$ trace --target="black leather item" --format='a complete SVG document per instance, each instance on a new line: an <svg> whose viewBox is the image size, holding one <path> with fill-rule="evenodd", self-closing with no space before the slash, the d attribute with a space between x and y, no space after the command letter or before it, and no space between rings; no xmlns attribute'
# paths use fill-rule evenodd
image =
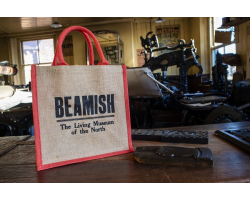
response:
<svg viewBox="0 0 250 200"><path fill-rule="evenodd" d="M140 163L147 164L161 164L175 166L189 166L208 167L212 167L213 165L213 156L211 150L208 148L187 148L183 147L165 146L141 146L136 148L135 152L133 153L134 157L135 160Z"/></svg>

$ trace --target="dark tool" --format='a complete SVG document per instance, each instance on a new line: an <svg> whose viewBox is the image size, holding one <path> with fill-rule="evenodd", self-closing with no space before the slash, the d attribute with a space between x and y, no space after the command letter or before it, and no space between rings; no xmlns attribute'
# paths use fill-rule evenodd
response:
<svg viewBox="0 0 250 200"><path fill-rule="evenodd" d="M141 35L140 37L142 48L143 46L146 50L150 51L153 47L159 47L158 40L157 36L156 36L153 34L151 38L148 36L154 32L151 31L147 33L146 38L145 40Z"/></svg>
<svg viewBox="0 0 250 200"><path fill-rule="evenodd" d="M208 148L186 148L182 147L166 146L139 146L141 147L137 147L133 154L136 161L140 163L147 164L162 164L174 166L193 166L208 167L212 167L213 165L213 156L211 150Z"/></svg>
<svg viewBox="0 0 250 200"><path fill-rule="evenodd" d="M132 129L131 134L132 132L132 140L137 140L156 141L174 143L184 143L203 144L208 144L208 132L206 131L190 131L164 130L151 130L143 129L135 130L137 129Z"/></svg>
<svg viewBox="0 0 250 200"><path fill-rule="evenodd" d="M186 43L183 39L178 42L175 47L166 47L168 46L161 48L153 49L153 47L158 47L158 43L156 39L154 37L150 38L147 36L153 32L150 32L146 35L146 39L145 40L142 36L140 37L142 44L142 46L145 50L144 54L145 58L145 63L142 67L148 67L153 71L158 70L156 69L161 69L163 75L160 79L166 79L167 77L166 76L167 68L176 64L178 68L179 66L179 82L180 90L184 92L187 92L188 90L187 73L190 67L195 66L199 69L199 73L195 75L197 76L203 74L203 69L202 67L197 60L200 56L194 54L198 51L197 50L194 45L194 41L192 38L190 44ZM156 57L153 57L153 52L160 51L164 51L163 50L170 51L167 53L165 53ZM148 59L147 55L149 51L149 57Z"/></svg>
<svg viewBox="0 0 250 200"><path fill-rule="evenodd" d="M212 90L214 92L218 92L228 94L228 82L227 78L228 72L228 65L224 64L222 61L222 55L218 52L217 51L216 58L216 65L212 67L212 77L213 81Z"/></svg>
<svg viewBox="0 0 250 200"><path fill-rule="evenodd" d="M250 153L250 130L245 129L242 129L238 130L217 130L215 131L215 135L219 136L228 141L241 148Z"/></svg>

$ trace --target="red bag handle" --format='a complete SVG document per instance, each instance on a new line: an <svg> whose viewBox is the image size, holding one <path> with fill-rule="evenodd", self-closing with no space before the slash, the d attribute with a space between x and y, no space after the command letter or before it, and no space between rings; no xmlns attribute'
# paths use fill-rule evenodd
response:
<svg viewBox="0 0 250 200"><path fill-rule="evenodd" d="M85 32L81 32L84 36L87 41L87 42L89 49L90 65L94 65L94 61L93 48L91 41L89 37ZM56 63L58 59L58 51L57 49L61 47L59 46L58 48L58 44L55 52L55 54L54 59L52 63L52 67L53 66L57 65L57 63ZM59 63L58 64L59 65L68 65L64 60ZM67 34L66 34L63 40L64 40Z"/></svg>
<svg viewBox="0 0 250 200"><path fill-rule="evenodd" d="M57 46L55 56L52 65L56 65L57 59L59 61L57 65L68 65L64 60L62 50L62 44L67 34L72 31L78 31L82 33L85 37L87 41L89 47L90 55L90 59L93 59L91 58L94 53L93 54L93 49L92 44L89 37L91 37L93 40L95 44L99 55L101 59L101 62L98 63L98 65L109 65L109 63L105 58L103 54L102 50L98 41L95 36L91 31L84 27L80 26L73 26L66 28L60 35L57 44Z"/></svg>

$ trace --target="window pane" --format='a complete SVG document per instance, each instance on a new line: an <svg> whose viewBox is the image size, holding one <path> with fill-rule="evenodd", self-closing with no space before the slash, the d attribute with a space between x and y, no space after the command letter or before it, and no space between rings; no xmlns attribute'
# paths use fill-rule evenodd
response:
<svg viewBox="0 0 250 200"><path fill-rule="evenodd" d="M224 47L220 47L222 48L218 48L216 51L217 54L217 50L220 54L224 54Z"/></svg>
<svg viewBox="0 0 250 200"><path fill-rule="evenodd" d="M225 46L225 54L230 53L236 54L236 45L234 44L229 45Z"/></svg>
<svg viewBox="0 0 250 200"><path fill-rule="evenodd" d="M38 44L36 40L35 41L31 41L23 42L23 60L25 65L28 64L35 64L39 63L38 52Z"/></svg>
<svg viewBox="0 0 250 200"><path fill-rule="evenodd" d="M214 29L217 30L222 24L222 17L214 17Z"/></svg>
<svg viewBox="0 0 250 200"><path fill-rule="evenodd" d="M50 66L53 61L54 55L54 43L53 39L45 39L41 40L37 40L27 41L22 42L22 47L23 53L22 51L23 57L23 63L25 79L25 83L23 84L28 84L31 79L30 73L31 65L31 64L35 64L38 66Z"/></svg>
<svg viewBox="0 0 250 200"><path fill-rule="evenodd" d="M25 81L25 85L29 83L31 80L31 67L29 64L28 66L24 66Z"/></svg>
<svg viewBox="0 0 250 200"><path fill-rule="evenodd" d="M27 83L28 85L31 80L31 65L26 65L28 66L24 66L25 81L25 86ZM51 66L51 63L47 64L42 64L36 66Z"/></svg>
<svg viewBox="0 0 250 200"><path fill-rule="evenodd" d="M221 32L225 32L229 31L228 28L224 28L220 27L224 25L222 25L222 18L224 17L214 17L213 20L214 20L213 23L214 21L213 27L214 25L214 30L220 31ZM234 35L234 28L232 27L231 26L230 31L232 31L231 37L231 41L234 41L235 36ZM215 41L214 46L218 46L224 44L222 43L216 43Z"/></svg>
<svg viewBox="0 0 250 200"><path fill-rule="evenodd" d="M38 41L39 49L39 55L40 63L48 63L53 61L54 55L54 44L53 39L46 39L44 40L40 40Z"/></svg>
<svg viewBox="0 0 250 200"><path fill-rule="evenodd" d="M231 53L236 54L236 45L234 44L229 45L225 46L225 52L226 54ZM236 66L232 66L228 65L228 79L231 80L233 79L233 73L237 72L236 71Z"/></svg>
<svg viewBox="0 0 250 200"><path fill-rule="evenodd" d="M233 79L233 75L236 71L236 66L232 66L228 65L228 77L227 75L228 80L232 80Z"/></svg>

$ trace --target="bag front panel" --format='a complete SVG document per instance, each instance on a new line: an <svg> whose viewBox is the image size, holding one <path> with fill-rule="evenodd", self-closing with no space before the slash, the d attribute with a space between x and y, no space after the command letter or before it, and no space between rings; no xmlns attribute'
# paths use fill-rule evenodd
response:
<svg viewBox="0 0 250 200"><path fill-rule="evenodd" d="M37 92L40 131L42 165L53 163L93 156L115 152L129 149L125 103L124 92L123 71L121 66L55 66L51 67L37 67Z"/></svg>

